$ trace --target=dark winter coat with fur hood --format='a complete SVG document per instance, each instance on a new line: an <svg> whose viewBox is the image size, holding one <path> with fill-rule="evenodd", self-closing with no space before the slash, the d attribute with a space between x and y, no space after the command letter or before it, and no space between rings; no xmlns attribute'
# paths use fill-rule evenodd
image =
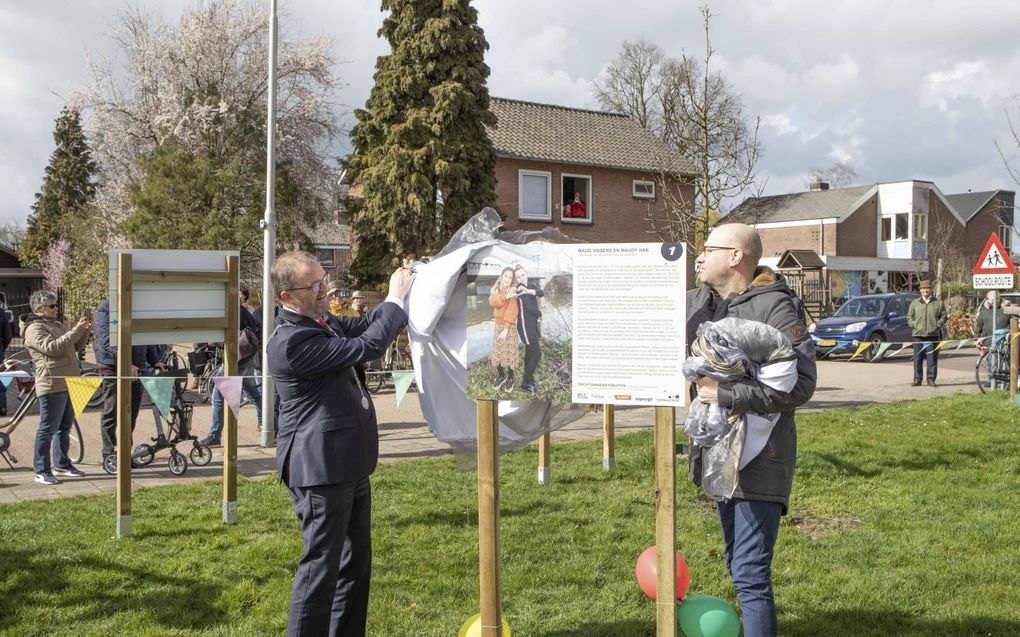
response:
<svg viewBox="0 0 1020 637"><path fill-rule="evenodd" d="M758 267L752 284L744 292L729 300L720 299L707 285L690 291L687 297L687 331L689 344L701 323L731 317L763 322L786 334L790 339L797 353L798 382L791 392L780 392L749 378L719 384L719 404L737 413L781 414L763 451L739 472L738 485L733 497L739 499L781 502L784 515L788 508L796 457L795 408L810 400L816 385L816 367L814 346L801 316L799 302L782 277L766 267ZM702 468L699 448L692 446L690 457L690 479L700 485Z"/></svg>

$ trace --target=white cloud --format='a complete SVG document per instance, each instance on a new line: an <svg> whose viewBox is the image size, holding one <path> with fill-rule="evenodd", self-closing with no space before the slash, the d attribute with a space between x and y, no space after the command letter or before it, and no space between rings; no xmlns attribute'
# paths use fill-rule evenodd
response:
<svg viewBox="0 0 1020 637"><path fill-rule="evenodd" d="M712 44L716 52L713 62L742 96L747 117L762 116L761 136L766 148L759 168L769 177L768 194L802 189L808 168L846 159L857 169L861 183L918 177L936 180L948 192L971 189L1016 188L995 151L994 140L1010 144L1004 112L1012 95L1020 92L1020 56L1015 47L1015 25L1020 23L1020 4L1014 0L973 0L962 10L958 0L930 0L924 3L860 0L850 3L818 3L807 0L758 0L746 3L713 3ZM489 43L490 93L505 97L583 107L591 106L590 81L616 56L622 41L645 37L676 57L683 51L700 58L704 47L700 12L695 4L663 0L623 3L612 0L477 0L478 17ZM7 186L0 196L0 217L25 217L52 147L52 125L64 99L83 80L83 48L109 50L113 46L105 34L122 5L108 0L76 0L72 2L7 2L0 6L0 156L0 175ZM376 58L389 47L375 36L383 20L379 0L286 0L285 30L302 36L331 35L336 39L337 74L345 85L336 99L351 108L362 106L370 91ZM132 0L132 4L174 20L182 6L199 0Z"/></svg>

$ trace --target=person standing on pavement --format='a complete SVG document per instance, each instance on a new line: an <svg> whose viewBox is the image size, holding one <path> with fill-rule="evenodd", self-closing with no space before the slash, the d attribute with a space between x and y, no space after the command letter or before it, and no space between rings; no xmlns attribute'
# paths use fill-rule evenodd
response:
<svg viewBox="0 0 1020 637"><path fill-rule="evenodd" d="M379 440L375 409L365 385L364 363L381 356L408 322L403 305L416 275L409 268L400 268L391 275L387 299L363 317L334 317L327 312L329 279L313 254L292 251L277 258L270 276L281 306L267 350L269 365L280 400L277 455L278 473L291 494L293 506L300 523L303 546L292 589L288 618L288 636L361 637L365 635L371 572L371 490L369 477L377 465Z"/></svg>
<svg viewBox="0 0 1020 637"><path fill-rule="evenodd" d="M998 301L998 292L994 290L989 290L986 295L986 299L979 305L974 330L974 336L978 338L985 338L978 345L987 347L992 345L991 338L995 330L1009 328L1009 317L1003 310ZM995 316L993 325L993 307Z"/></svg>
<svg viewBox="0 0 1020 637"><path fill-rule="evenodd" d="M730 413L780 414L763 451L740 469L733 497L716 503L723 534L725 564L735 587L742 615L744 637L774 637L778 632L771 568L781 515L787 514L796 458L795 408L810 400L816 385L815 348L794 302L793 294L783 279L769 269L756 266L763 252L760 237L752 227L737 223L718 226L712 231L696 261L702 286L687 293L687 331L689 344L702 323L732 317L764 322L788 336L795 349L798 380L790 392L781 392L750 378L723 383L704 376L696 381L696 400L730 409ZM691 481L700 485L704 474L700 447L692 444L689 457Z"/></svg>
<svg viewBox="0 0 1020 637"><path fill-rule="evenodd" d="M908 323L911 327L914 342L913 349L913 379L912 386L921 386L925 361L927 364L927 385L932 387L936 386L938 366L938 354L937 347L942 338L942 329L948 320L944 304L933 295L930 280L922 280L920 284L920 297L911 302L908 311Z"/></svg>
<svg viewBox="0 0 1020 637"><path fill-rule="evenodd" d="M110 342L110 320L109 299L104 299L97 308L95 314L96 334L93 346L98 371L104 377L100 389L102 400L100 419L103 459L115 453L117 430L117 361L118 347ZM143 372L153 368L163 371L164 367L160 360L159 346L134 345L131 351L131 367L128 371L130 376L136 378ZM139 380L132 380L131 385L131 430L134 431L140 410L143 388Z"/></svg>
<svg viewBox="0 0 1020 637"><path fill-rule="evenodd" d="M6 359L6 349L10 344L13 339L12 327L7 313L7 309L0 307L0 362ZM0 416L7 416L7 391L4 385L0 382Z"/></svg>
<svg viewBox="0 0 1020 637"><path fill-rule="evenodd" d="M24 336L25 346L30 352L35 372L35 391L38 398L40 419L34 447L35 482L48 485L60 484L54 474L78 477L86 475L73 465L68 455L71 428L74 416L65 378L80 375L80 365L77 352L84 347L89 336L92 324L88 318L82 317L70 331L57 319L57 294L47 290L38 290L31 295L29 302L32 312L21 316L21 332Z"/></svg>

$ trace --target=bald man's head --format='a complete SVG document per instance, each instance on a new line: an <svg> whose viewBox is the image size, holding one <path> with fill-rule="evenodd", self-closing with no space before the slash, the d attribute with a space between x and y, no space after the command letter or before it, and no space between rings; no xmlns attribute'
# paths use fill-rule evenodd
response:
<svg viewBox="0 0 1020 637"><path fill-rule="evenodd" d="M718 226L711 233L705 245L721 245L739 249L742 254L742 258L736 269L752 275L762 255L763 250L760 236L754 228L741 223L731 223Z"/></svg>

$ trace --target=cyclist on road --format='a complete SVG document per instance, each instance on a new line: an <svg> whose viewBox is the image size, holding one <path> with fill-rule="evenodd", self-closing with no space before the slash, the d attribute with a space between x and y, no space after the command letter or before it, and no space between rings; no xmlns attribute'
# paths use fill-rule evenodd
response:
<svg viewBox="0 0 1020 637"><path fill-rule="evenodd" d="M991 337L995 330L1008 328L1009 322L1009 317L1003 310L998 301L998 292L994 290L989 290L986 294L986 298L979 306L975 323L974 334L977 338L984 338L985 340L979 342L979 347L987 347L991 345ZM992 320L993 308L995 309L995 315L994 326Z"/></svg>

